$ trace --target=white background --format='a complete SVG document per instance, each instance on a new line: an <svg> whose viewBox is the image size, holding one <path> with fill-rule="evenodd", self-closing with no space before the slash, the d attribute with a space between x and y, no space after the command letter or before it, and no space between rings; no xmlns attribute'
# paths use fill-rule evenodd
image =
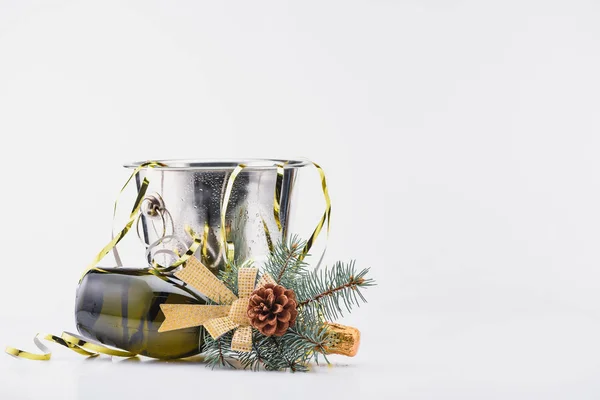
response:
<svg viewBox="0 0 600 400"><path fill-rule="evenodd" d="M0 235L3 264L0 343L33 349L30 338L38 331L74 330L72 310L79 273L109 238L112 203L127 174L120 164L144 158L307 157L321 163L328 173L333 203L333 222L327 260L356 258L360 266L370 266L379 286L367 292L369 303L341 322L361 327L363 339L360 355L305 374L211 371L198 364L82 358L58 347L49 363L0 357L0 399L217 398L305 398L500 399L594 399L600 397L600 189L600 117L600 3L593 1L302 1L152 1L44 2L0 0L0 210ZM318 218L321 202L310 198L305 218Z"/></svg>

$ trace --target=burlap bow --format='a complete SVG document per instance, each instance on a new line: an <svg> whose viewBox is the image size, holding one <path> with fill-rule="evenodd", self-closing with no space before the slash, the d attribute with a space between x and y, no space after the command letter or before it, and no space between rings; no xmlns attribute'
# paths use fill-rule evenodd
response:
<svg viewBox="0 0 600 400"><path fill-rule="evenodd" d="M268 283L276 283L270 275L264 274L255 285L258 268L240 268L238 274L238 292L239 298L205 266L196 257L190 257L182 270L174 274L180 279L198 290L219 305L208 305L160 304L161 309L166 317L157 332L162 332L203 325L210 335L215 339L230 331L235 329L232 341L231 349L235 351L246 352L252 351L252 329L247 313L250 294L256 289Z"/></svg>

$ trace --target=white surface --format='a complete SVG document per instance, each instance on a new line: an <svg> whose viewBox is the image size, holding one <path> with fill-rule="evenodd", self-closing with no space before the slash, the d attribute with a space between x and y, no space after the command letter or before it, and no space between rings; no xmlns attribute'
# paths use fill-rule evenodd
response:
<svg viewBox="0 0 600 400"><path fill-rule="evenodd" d="M84 360L59 348L46 364L0 356L0 399L92 399L206 397L222 389L228 398L248 390L248 398L361 398L444 399L591 399L600 396L600 268L599 114L600 104L600 7L597 2L353 1L263 2L169 1L37 2L0 0L0 155L4 166L0 194L4 302L0 308L0 343L32 348L30 337L38 331L73 330L72 312L75 288L80 272L109 237L112 202L127 173L119 165L137 159L219 157L308 157L321 163L328 173L334 205L328 260L356 258L361 266L371 266L380 286L367 293L369 304L342 321L363 329L361 354L342 365L303 375L215 371L189 364L137 363L106 359ZM319 216L320 198L307 199L307 215Z"/></svg>

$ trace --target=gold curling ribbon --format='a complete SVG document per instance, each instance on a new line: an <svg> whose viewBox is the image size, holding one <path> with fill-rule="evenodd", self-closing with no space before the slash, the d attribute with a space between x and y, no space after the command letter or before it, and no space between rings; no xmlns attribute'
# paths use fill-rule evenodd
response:
<svg viewBox="0 0 600 400"><path fill-rule="evenodd" d="M207 220L205 220L204 227L202 245L201 253L202 261L205 262L208 260L208 244L209 228L210 230L209 225Z"/></svg>
<svg viewBox="0 0 600 400"><path fill-rule="evenodd" d="M33 339L35 344L42 353L42 354L28 352L9 346L6 347L5 352L16 357L34 360L50 360L52 352L43 344L41 340L49 341L60 345L85 356L97 356L100 354L123 357L132 357L137 354L115 349L99 344L90 342L77 335L64 331L60 337L51 334L39 333Z"/></svg>
<svg viewBox="0 0 600 400"><path fill-rule="evenodd" d="M327 224L326 230L328 238L330 231L331 201L328 189L325 172L320 165L314 162L310 161L317 170L320 176L322 190L326 205L324 212L313 232L307 241L304 248L300 259L304 259L319 236L326 222ZM221 237L222 245L226 253L228 262L233 261L234 255L233 243L227 241L227 233L225 229L225 218L229 201L233 186L235 180L241 171L250 165L244 164L239 164L232 172L227 183L225 193L221 207ZM283 184L285 167L286 163L274 163L277 170L277 175L275 187L273 213L278 229L282 230L280 214L281 195ZM264 218L261 217L264 231L269 249L272 251L273 245L269 229ZM325 254L324 250L317 265L318 266L321 262Z"/></svg>
<svg viewBox="0 0 600 400"><path fill-rule="evenodd" d="M280 211L281 198L284 176L284 168L287 162L283 163L275 163L277 174L274 193L273 212L274 218L279 232L282 232L282 228L280 215ZM261 214L261 219L266 240L269 251L272 252L274 248L272 238L265 218Z"/></svg>
<svg viewBox="0 0 600 400"><path fill-rule="evenodd" d="M277 171L277 175L275 187L274 200L274 215L275 221L279 231L282 232L282 227L280 217L280 212L281 196L283 184L284 176L284 169L287 162L283 163L276 163ZM266 224L265 227L266 230Z"/></svg>
<svg viewBox="0 0 600 400"><path fill-rule="evenodd" d="M322 168L316 163L312 162L313 165L315 166L319 173L321 178L321 184L326 204L326 208L324 213L308 241L307 241L300 258L301 260L304 259L310 249L318 237L326 221L327 223L327 237L329 236L330 226L331 202L328 190L325 174ZM324 250L317 265L318 266L323 258L325 253Z"/></svg>
<svg viewBox="0 0 600 400"><path fill-rule="evenodd" d="M233 243L227 241L226 220L226 214L230 197L233 189L233 185L236 179L239 174L246 166L245 164L238 164L232 172L228 179L223 200L221 206L221 235L222 247L225 253L226 265L230 264L234 258L234 252Z"/></svg>
<svg viewBox="0 0 600 400"><path fill-rule="evenodd" d="M132 179L138 174L140 170L146 167L150 168L166 166L166 164L155 161L149 161L143 163L134 169L134 170L119 192L113 206L113 224L111 230L111 239L114 239L114 224L118 207L119 200L124 191ZM120 267L122 266L122 262L117 249L116 245L114 245L111 250L112 250L117 266ZM137 204L134 203L134 206L132 210L132 214L137 214L136 208Z"/></svg>
<svg viewBox="0 0 600 400"><path fill-rule="evenodd" d="M234 260L234 250L233 243L227 241L227 232L225 228L226 214L229 201L235 180L244 168L250 166L241 162L232 172L228 179L221 207L221 242L226 255L226 265ZM327 225L327 238L330 232L331 201L328 189L325 173L320 164L310 161L317 170L320 176L322 190L325 200L326 206L323 214L313 232L304 247L300 260L304 259L319 236L326 222ZM274 164L277 170L277 175L275 187L273 213L279 231L282 230L280 214L281 195L283 185L285 166L287 162ZM264 218L261 217L268 247L272 251L273 245L269 229ZM325 254L324 250L317 265L318 268Z"/></svg>
<svg viewBox="0 0 600 400"><path fill-rule="evenodd" d="M256 289L269 282L274 282L273 278L265 274L256 282L258 269L253 267L240 268L238 272L238 297L205 266L196 257L190 257L182 270L174 274L181 280L197 289L219 305L195 305L163 304L159 305L165 316L165 319L157 331L162 332L203 325L210 335L215 339L230 331L235 330L232 341L231 350L248 353L252 347L252 332L247 312L250 294Z"/></svg>
<svg viewBox="0 0 600 400"><path fill-rule="evenodd" d="M149 185L148 179L144 178L139 190L128 220L124 228L105 246L101 250L87 267L81 277L80 282L83 278L90 270L95 269L102 270L95 267L108 253L112 251L115 247L125 236L131 228L136 218ZM153 168L162 164L155 162L150 162L142 164L135 169L127 180L119 193L114 205L114 212L116 212L119 198L131 181L144 167L149 167Z"/></svg>

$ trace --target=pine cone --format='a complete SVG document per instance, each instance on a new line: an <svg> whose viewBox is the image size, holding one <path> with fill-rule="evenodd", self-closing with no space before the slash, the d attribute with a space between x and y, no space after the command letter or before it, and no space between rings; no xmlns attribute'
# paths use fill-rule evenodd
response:
<svg viewBox="0 0 600 400"><path fill-rule="evenodd" d="M282 336L290 326L294 324L298 313L296 309L297 305L296 298L294 291L279 285L269 283L255 290L250 296L247 314L251 322L251 325L267 336Z"/></svg>

